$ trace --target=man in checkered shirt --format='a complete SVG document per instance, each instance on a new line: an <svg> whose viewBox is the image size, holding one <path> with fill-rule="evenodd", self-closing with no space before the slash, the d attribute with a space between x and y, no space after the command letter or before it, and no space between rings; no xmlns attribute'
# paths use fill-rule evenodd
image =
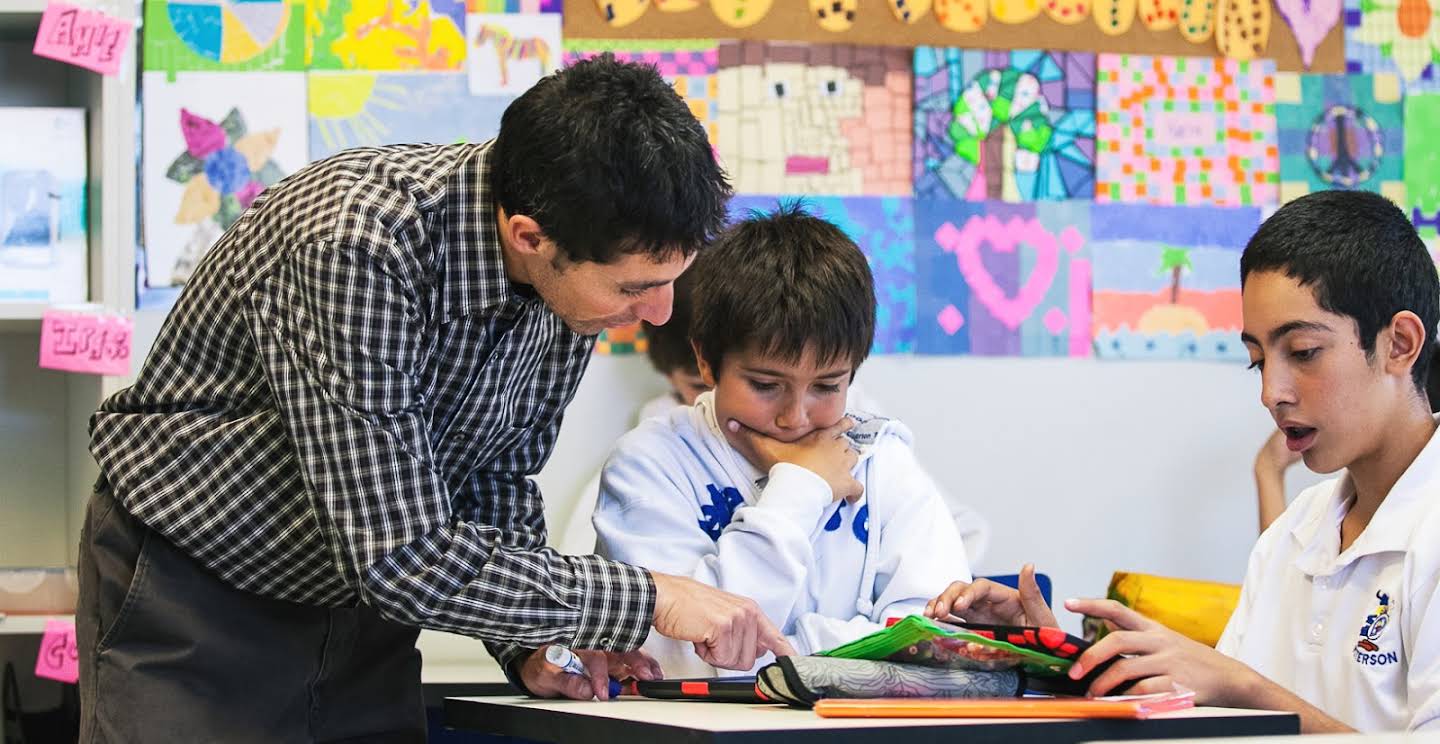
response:
<svg viewBox="0 0 1440 744"><path fill-rule="evenodd" d="M305 168L264 193L207 255L170 314L136 383L106 401L92 419L92 451L102 470L82 534L79 630L84 741L423 741L425 730L415 639L421 626L482 638L516 685L539 696L606 697L608 674L654 677L659 666L637 649L651 631L690 642L717 666L748 670L759 655L790 650L754 603L695 582L589 556L564 556L546 548L540 493L530 478L545 462L599 331L643 320L663 324L670 315L673 282L724 221L729 189L700 124L653 68L620 64L606 56L544 78L506 110L497 140L482 145L404 146L350 150ZM542 658L546 645L557 641L579 648L591 676L566 675Z"/></svg>

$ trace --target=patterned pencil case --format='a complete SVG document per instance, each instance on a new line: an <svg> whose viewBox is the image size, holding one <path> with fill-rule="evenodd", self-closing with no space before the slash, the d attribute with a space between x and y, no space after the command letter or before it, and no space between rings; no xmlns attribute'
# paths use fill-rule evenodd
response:
<svg viewBox="0 0 1440 744"><path fill-rule="evenodd" d="M1019 696L1024 691L1023 674L1015 669L989 671L939 668L892 662L812 656L782 657L757 673L757 691L769 700L807 707L822 699L927 698L990 698Z"/></svg>

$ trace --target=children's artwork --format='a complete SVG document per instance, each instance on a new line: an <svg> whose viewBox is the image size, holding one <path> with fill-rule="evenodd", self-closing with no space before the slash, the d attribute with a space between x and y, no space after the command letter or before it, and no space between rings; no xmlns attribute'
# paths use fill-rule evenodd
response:
<svg viewBox="0 0 1440 744"><path fill-rule="evenodd" d="M1440 71L1434 62L1440 54L1440 5L1426 0L1344 0L1346 72L1352 74L1397 73L1409 93L1440 90Z"/></svg>
<svg viewBox="0 0 1440 744"><path fill-rule="evenodd" d="M145 71L296 71L304 69L305 33L304 4L290 0L147 0L144 5L143 64Z"/></svg>
<svg viewBox="0 0 1440 744"><path fill-rule="evenodd" d="M1278 203L1279 160L1277 144L1273 62L1199 58L1157 57L1101 54L1097 82L1097 201L1191 205L1208 204L1225 206L1268 205Z"/></svg>
<svg viewBox="0 0 1440 744"><path fill-rule="evenodd" d="M561 13L562 0L468 0L467 5L470 13Z"/></svg>
<svg viewBox="0 0 1440 744"><path fill-rule="evenodd" d="M559 68L562 52L560 15L554 13L504 14L471 13L467 16L466 25L470 45L468 63L470 92L474 95L520 94L533 85L542 77Z"/></svg>
<svg viewBox="0 0 1440 744"><path fill-rule="evenodd" d="M891 197L793 197L744 195L734 197L730 203L731 219L744 218L751 211L772 212L782 200L801 199L807 211L832 222L856 242L866 257L873 276L877 303L875 335L871 351L876 354L912 353L915 349L917 302L913 203L911 199Z"/></svg>
<svg viewBox="0 0 1440 744"><path fill-rule="evenodd" d="M638 322L632 325L616 328L606 329L598 335L593 351L598 354L615 356L645 353L648 346L642 323Z"/></svg>
<svg viewBox="0 0 1440 744"><path fill-rule="evenodd" d="M86 212L87 146L84 108L0 108L0 155L0 303L14 302L54 304L84 302L88 297L88 245Z"/></svg>
<svg viewBox="0 0 1440 744"><path fill-rule="evenodd" d="M1262 220L1259 208L1161 207L1150 205L1094 204L1090 220L1091 250L1094 264L1093 295L1095 350L1097 357L1115 359L1190 359L1243 361L1249 357L1239 335L1242 325L1239 260L1242 250Z"/></svg>
<svg viewBox="0 0 1440 744"><path fill-rule="evenodd" d="M144 287L148 289L183 286L206 251L265 188L308 163L304 73L179 73L172 82L165 73L146 73L144 81L143 187L144 191Z"/></svg>
<svg viewBox="0 0 1440 744"><path fill-rule="evenodd" d="M318 160L347 148L388 144L482 142L498 134L501 116L512 99L505 96L470 96L464 73L331 71L308 73L309 157Z"/></svg>
<svg viewBox="0 0 1440 744"><path fill-rule="evenodd" d="M654 65L658 71L674 88L706 130L712 144L718 141L717 125L716 72L718 64L718 47L713 40L584 40L565 40L565 65L609 51L621 62L634 62Z"/></svg>
<svg viewBox="0 0 1440 744"><path fill-rule="evenodd" d="M1313 191L1331 189L1363 190L1381 193L1397 203L1405 203L1403 172L1404 145L1402 93L1398 78L1391 74L1338 76L1279 73L1276 78L1276 111L1280 143L1281 202L1287 202Z"/></svg>
<svg viewBox="0 0 1440 744"><path fill-rule="evenodd" d="M1440 94L1406 95L1404 102L1404 120L1411 123L1406 134L1404 169L1406 200L1411 207L1412 220L1420 233L1433 247L1438 240L1437 230L1440 226Z"/></svg>
<svg viewBox="0 0 1440 744"><path fill-rule="evenodd" d="M1089 203L1080 201L1019 203L915 200L916 258L919 281L917 352L923 354L964 354L1018 356L1088 356L1091 352L1089 225Z"/></svg>
<svg viewBox="0 0 1440 744"><path fill-rule="evenodd" d="M845 195L908 195L911 191L909 166L911 145L910 122L911 78L909 52L898 48L724 41L720 46L717 78L719 154L738 193L803 193Z"/></svg>
<svg viewBox="0 0 1440 744"><path fill-rule="evenodd" d="M464 0L308 0L306 57L309 70L463 70L466 52L465 26L466 8Z"/></svg>
<svg viewBox="0 0 1440 744"><path fill-rule="evenodd" d="M915 193L918 198L947 198L1019 202L1094 197L1095 126L1094 99L1095 58L1094 54L1041 51L969 51L952 48L921 47L915 50L914 164Z"/></svg>
<svg viewBox="0 0 1440 744"><path fill-rule="evenodd" d="M1281 16L1290 27L1296 41L1304 67L1309 70L1314 64L1317 51L1322 43L1340 22L1343 8L1343 0L1275 0L1275 5Z"/></svg>

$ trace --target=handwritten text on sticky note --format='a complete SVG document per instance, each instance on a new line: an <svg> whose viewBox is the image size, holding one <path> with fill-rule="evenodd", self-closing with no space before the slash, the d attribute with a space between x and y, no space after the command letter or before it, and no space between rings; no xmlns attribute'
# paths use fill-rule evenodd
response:
<svg viewBox="0 0 1440 744"><path fill-rule="evenodd" d="M107 75L117 75L133 29L133 21L116 18L101 12L51 0L42 16L33 51L37 55L69 63Z"/></svg>
<svg viewBox="0 0 1440 744"><path fill-rule="evenodd" d="M42 315L39 366L58 370L124 377L130 373L131 342L133 334L133 322L128 318L115 315L68 311L51 310Z"/></svg>
<svg viewBox="0 0 1440 744"><path fill-rule="evenodd" d="M50 619L47 623L41 642L35 668L35 676L73 684L78 681L78 653L74 622L64 620Z"/></svg>

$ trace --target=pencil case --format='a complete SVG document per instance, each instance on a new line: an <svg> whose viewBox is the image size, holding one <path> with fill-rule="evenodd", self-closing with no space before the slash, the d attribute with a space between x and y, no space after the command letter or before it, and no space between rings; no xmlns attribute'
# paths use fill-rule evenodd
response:
<svg viewBox="0 0 1440 744"><path fill-rule="evenodd" d="M812 656L786 656L763 668L757 673L756 686L760 694L769 700L808 707L823 699L924 698L982 698L1015 697L1023 693L1023 675L1016 669L986 671L929 667L894 662Z"/></svg>

